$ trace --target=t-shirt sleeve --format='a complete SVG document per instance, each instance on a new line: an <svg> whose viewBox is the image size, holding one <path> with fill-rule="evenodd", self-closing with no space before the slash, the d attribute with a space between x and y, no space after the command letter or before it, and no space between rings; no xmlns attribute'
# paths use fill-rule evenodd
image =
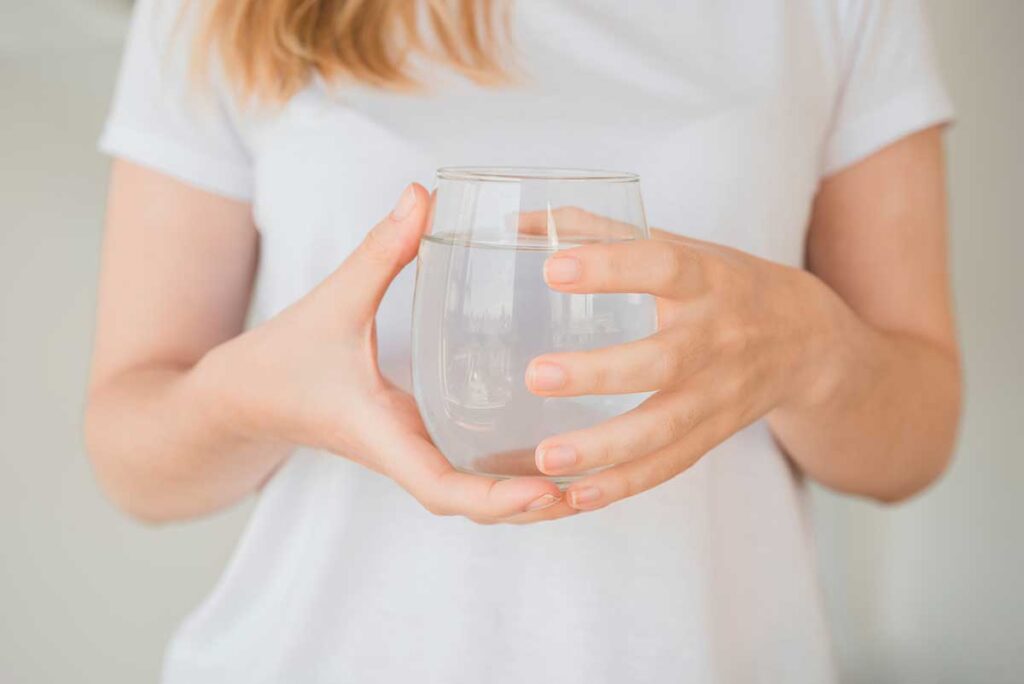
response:
<svg viewBox="0 0 1024 684"><path fill-rule="evenodd" d="M186 9L201 3L188 3L183 14L181 1L141 0L135 6L113 101L99 144L101 152L157 170L196 187L234 199L248 201L252 193L252 173L250 157L239 132L237 110L233 108L230 93L216 79L192 78L189 66L196 21L195 13Z"/></svg>
<svg viewBox="0 0 1024 684"><path fill-rule="evenodd" d="M841 10L842 51L840 85L833 121L825 146L823 161L823 175L831 175L911 133L952 120L953 108L940 77L931 42L926 18L919 0L846 0Z"/></svg>

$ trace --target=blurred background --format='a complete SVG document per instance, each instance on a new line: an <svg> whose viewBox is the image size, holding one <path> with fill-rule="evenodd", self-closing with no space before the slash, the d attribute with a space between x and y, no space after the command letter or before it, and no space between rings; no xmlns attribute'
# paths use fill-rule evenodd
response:
<svg viewBox="0 0 1024 684"><path fill-rule="evenodd" d="M102 681L109 684L156 681L163 647L175 626L212 586L228 557L249 511L245 506L203 521L152 529L124 519L99 494L81 446L81 413L88 361L108 161L94 151L112 89L130 5L126 0L0 0L0 682ZM941 62L958 111L958 122L948 135L955 292L966 359L967 402L957 459L947 477L925 495L891 509L814 490L821 566L841 675L846 683L1011 683L1024 679L1024 288L1024 231L1017 202L1024 194L1024 3L1020 0L927 0Z"/></svg>

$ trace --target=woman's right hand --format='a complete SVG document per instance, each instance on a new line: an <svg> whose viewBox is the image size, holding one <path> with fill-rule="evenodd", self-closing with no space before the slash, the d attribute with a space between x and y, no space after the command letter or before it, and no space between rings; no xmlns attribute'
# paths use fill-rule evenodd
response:
<svg viewBox="0 0 1024 684"><path fill-rule="evenodd" d="M555 485L544 478L489 479L455 471L429 440L413 398L383 377L377 363L374 318L381 299L394 278L415 256L427 222L430 198L424 187L414 184L406 188L394 210L368 233L361 245L320 285L274 318L211 351L199 362L195 376L217 422L245 440L303 445L323 449L351 459L395 480L434 514L464 516L481 523L542 521L572 514Z"/></svg>

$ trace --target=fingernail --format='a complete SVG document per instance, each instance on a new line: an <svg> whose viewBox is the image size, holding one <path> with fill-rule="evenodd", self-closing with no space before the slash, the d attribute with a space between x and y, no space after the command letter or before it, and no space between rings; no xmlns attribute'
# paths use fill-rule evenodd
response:
<svg viewBox="0 0 1024 684"><path fill-rule="evenodd" d="M567 445L560 445L541 449L538 454L539 468L543 471L555 471L569 468L576 464L578 458L576 450L572 447Z"/></svg>
<svg viewBox="0 0 1024 684"><path fill-rule="evenodd" d="M411 184L402 193L396 205L390 215L393 220L398 221L404 220L412 211L415 207L417 202L416 193Z"/></svg>
<svg viewBox="0 0 1024 684"><path fill-rule="evenodd" d="M578 280L581 272L581 265L579 260L573 257L556 255L547 259L545 266L545 277L548 283L554 283L565 284L574 282Z"/></svg>
<svg viewBox="0 0 1024 684"><path fill-rule="evenodd" d="M534 389L546 391L556 390L564 386L568 380L565 372L560 366L549 363L536 363L530 367L529 376L529 384Z"/></svg>
<svg viewBox="0 0 1024 684"><path fill-rule="evenodd" d="M557 496L549 493L541 496L534 500L526 507L525 511L535 511L547 508L557 503L561 498Z"/></svg>
<svg viewBox="0 0 1024 684"><path fill-rule="evenodd" d="M601 498L601 494L600 490L594 487L583 487L569 491L569 504L574 508L577 508L595 503Z"/></svg>

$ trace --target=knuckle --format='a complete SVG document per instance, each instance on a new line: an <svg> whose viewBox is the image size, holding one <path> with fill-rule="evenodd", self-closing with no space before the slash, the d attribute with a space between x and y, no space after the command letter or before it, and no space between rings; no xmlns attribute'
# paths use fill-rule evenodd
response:
<svg viewBox="0 0 1024 684"><path fill-rule="evenodd" d="M573 205L568 205L564 207L564 219L573 223L578 223L582 222L588 218L589 214L579 206Z"/></svg>
<svg viewBox="0 0 1024 684"><path fill-rule="evenodd" d="M610 375L607 364L600 363L600 359L595 356L590 357L588 360L595 362L587 364L585 375L587 379L584 383L585 387L580 388L592 391L602 391L608 388L610 380Z"/></svg>
<svg viewBox="0 0 1024 684"><path fill-rule="evenodd" d="M612 245L603 244L593 246L590 251L592 252L588 260L593 284L599 289L606 289L611 287L614 281L614 274L621 272L621 258Z"/></svg>
<svg viewBox="0 0 1024 684"><path fill-rule="evenodd" d="M645 474L644 483L637 483L638 491L644 491L658 484L669 480L681 472L681 469L675 458L662 458L653 463L649 472Z"/></svg>
<svg viewBox="0 0 1024 684"><path fill-rule="evenodd" d="M670 257L669 266L669 271L674 279L678 280L692 268L693 260L691 252L684 246L678 243L671 243L671 248L667 251Z"/></svg>
<svg viewBox="0 0 1024 684"><path fill-rule="evenodd" d="M579 467L583 469L615 463L615 454L620 452L621 450L615 446L613 439L598 439L587 449L583 450Z"/></svg>
<svg viewBox="0 0 1024 684"><path fill-rule="evenodd" d="M703 255L701 269L707 289L714 291L720 297L730 298L738 291L745 290L739 285L745 277L744 272L737 269L731 261L717 254L715 255Z"/></svg>
<svg viewBox="0 0 1024 684"><path fill-rule="evenodd" d="M386 263L390 263L393 259L394 247L391 232L388 225L381 223L372 228L366 235L363 242L362 247L363 252L366 258L375 262Z"/></svg>
<svg viewBox="0 0 1024 684"><path fill-rule="evenodd" d="M651 346L651 355L654 365L654 379L656 384L663 387L674 383L683 375L685 363L683 358L672 343L665 339L654 339Z"/></svg>
<svg viewBox="0 0 1024 684"><path fill-rule="evenodd" d="M721 273L721 265L719 260L705 251L692 249L687 249L690 267L687 284L695 293L708 294L720 288L722 280Z"/></svg>
<svg viewBox="0 0 1024 684"><path fill-rule="evenodd" d="M657 265L655 271L659 287L664 290L672 290L685 276L691 263L687 250L679 244L672 242L665 242L659 245Z"/></svg>
<svg viewBox="0 0 1024 684"><path fill-rule="evenodd" d="M723 396L722 401L737 407L749 400L752 394L749 379L742 373L732 372L725 375L721 380L721 391Z"/></svg>
<svg viewBox="0 0 1024 684"><path fill-rule="evenodd" d="M663 243L655 253L652 265L651 273L653 277L655 288L653 289L665 290L676 280L678 269L677 259L674 247L669 243Z"/></svg>
<svg viewBox="0 0 1024 684"><path fill-rule="evenodd" d="M420 499L420 503L427 511L433 515L441 517L446 517L452 515L452 511L447 506L437 499L430 497L425 497Z"/></svg>
<svg viewBox="0 0 1024 684"><path fill-rule="evenodd" d="M528 519L511 519L502 521L502 524L514 526L523 526L533 524L546 519L544 518L530 518Z"/></svg>
<svg viewBox="0 0 1024 684"><path fill-rule="evenodd" d="M420 502L424 509L429 513L436 516L441 516L442 514L439 508L431 502L422 500Z"/></svg>
<svg viewBox="0 0 1024 684"><path fill-rule="evenodd" d="M615 491L620 492L619 496L615 497L617 499L629 498L642 491L634 477L623 475L618 476L620 481L619 486L615 488Z"/></svg>
<svg viewBox="0 0 1024 684"><path fill-rule="evenodd" d="M682 406L668 413L664 419L664 432L667 438L667 443L676 442L683 438L692 428L699 416L696 409L686 406Z"/></svg>
<svg viewBox="0 0 1024 684"><path fill-rule="evenodd" d="M742 353L748 347L748 338L745 324L738 315L727 311L721 311L716 316L716 322L713 335L715 339L716 346L721 350L729 354Z"/></svg>
<svg viewBox="0 0 1024 684"><path fill-rule="evenodd" d="M471 515L465 516L465 518L474 523L478 525L485 526L490 526L496 524L498 521L494 519Z"/></svg>
<svg viewBox="0 0 1024 684"><path fill-rule="evenodd" d="M555 209L550 213L558 230L570 235L575 234L582 234L591 229L591 216L588 212L577 206L571 205L565 205ZM544 216L545 222L548 217L545 212Z"/></svg>

